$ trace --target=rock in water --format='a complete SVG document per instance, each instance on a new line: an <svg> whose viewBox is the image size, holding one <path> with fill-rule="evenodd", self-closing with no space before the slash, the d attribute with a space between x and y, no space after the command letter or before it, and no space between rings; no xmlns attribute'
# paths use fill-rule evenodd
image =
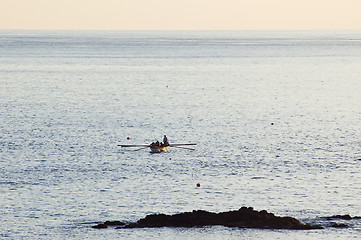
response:
<svg viewBox="0 0 361 240"><path fill-rule="evenodd" d="M352 220L353 219L350 215L346 214L348 215L335 215L327 218L331 220L332 219L337 219L348 220Z"/></svg>
<svg viewBox="0 0 361 240"><path fill-rule="evenodd" d="M134 223L126 225L125 228L143 228L166 227L200 227L205 226L220 225L228 227L250 228L269 229L297 229L301 230L314 229L322 229L322 227L305 224L300 223L297 219L290 217L279 217L264 210L262 211L256 211L251 208L243 207L236 211L223 212L219 213L214 213L201 210L191 212L187 212L173 215L157 214L148 215L144 218Z"/></svg>
<svg viewBox="0 0 361 240"><path fill-rule="evenodd" d="M107 225L103 223L101 224L99 224L95 226L92 226L92 228L99 229L108 228L108 225Z"/></svg>
<svg viewBox="0 0 361 240"><path fill-rule="evenodd" d="M95 226L92 226L92 228L100 229L104 228L108 228L108 226L124 226L125 224L125 223L118 221L106 221L106 222L99 224Z"/></svg>

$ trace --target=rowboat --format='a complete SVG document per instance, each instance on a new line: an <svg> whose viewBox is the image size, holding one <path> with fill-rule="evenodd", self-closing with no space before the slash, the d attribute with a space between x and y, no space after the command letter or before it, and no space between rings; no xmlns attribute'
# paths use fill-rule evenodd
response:
<svg viewBox="0 0 361 240"><path fill-rule="evenodd" d="M168 152L170 147L171 146L150 146L150 151L151 153L155 153Z"/></svg>
<svg viewBox="0 0 361 240"><path fill-rule="evenodd" d="M167 152L171 149L169 148L172 147L184 149L191 150L196 150L193 148L185 147L183 146L196 145L195 143L177 144L169 144L165 146L163 145L156 145L153 143L145 145L119 145L117 146L124 147L135 147L138 149L132 150L129 151L138 151L143 149L150 148L150 152L152 153L156 153Z"/></svg>

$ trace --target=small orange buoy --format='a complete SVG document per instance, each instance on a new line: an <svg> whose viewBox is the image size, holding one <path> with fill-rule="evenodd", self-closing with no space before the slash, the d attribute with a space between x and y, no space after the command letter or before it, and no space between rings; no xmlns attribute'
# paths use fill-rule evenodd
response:
<svg viewBox="0 0 361 240"><path fill-rule="evenodd" d="M200 187L200 183L196 183L198 184L195 186Z"/></svg>
<svg viewBox="0 0 361 240"><path fill-rule="evenodd" d="M127 137L127 140L130 140L130 137Z"/></svg>

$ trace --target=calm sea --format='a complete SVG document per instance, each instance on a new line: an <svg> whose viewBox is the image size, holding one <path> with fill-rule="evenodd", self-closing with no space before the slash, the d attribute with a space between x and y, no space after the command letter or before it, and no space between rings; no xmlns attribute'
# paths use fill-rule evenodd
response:
<svg viewBox="0 0 361 240"><path fill-rule="evenodd" d="M151 213L163 213L170 214L201 209L216 212L235 210L245 206L268 211L280 216L290 216L309 223L321 223L322 217L340 214L361 215L361 31L278 31L159 31L142 32L56 31L1 31L0 38L0 238L7 239L275 239L316 239L359 238L361 234L361 220L346 222L351 227L306 231L235 229L222 227L139 229L92 229L94 224L108 220L135 221ZM195 151L173 147L169 153L150 154L148 149L136 151L125 151L116 144L146 144L161 139L165 133L172 143L197 143Z"/></svg>

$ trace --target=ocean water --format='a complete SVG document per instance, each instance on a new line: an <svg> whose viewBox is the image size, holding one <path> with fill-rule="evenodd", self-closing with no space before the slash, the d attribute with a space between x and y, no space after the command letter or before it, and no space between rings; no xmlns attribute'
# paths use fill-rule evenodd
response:
<svg viewBox="0 0 361 240"><path fill-rule="evenodd" d="M220 227L140 229L92 229L93 225L108 220L135 221L152 213L171 214L201 209L218 212L240 209L243 205L258 210L266 210L280 216L292 216L306 223L323 224L322 217L340 214L361 215L361 31L148 31L135 32L129 31L1 31L0 35L0 219L0 237L4 239L266 239L356 239L361 237L361 220L346 221L349 227L307 231L240 229ZM148 149L136 151L125 151L117 144L146 144L161 139L166 133L171 143L197 143L194 151L176 148L167 153L151 154Z"/></svg>

